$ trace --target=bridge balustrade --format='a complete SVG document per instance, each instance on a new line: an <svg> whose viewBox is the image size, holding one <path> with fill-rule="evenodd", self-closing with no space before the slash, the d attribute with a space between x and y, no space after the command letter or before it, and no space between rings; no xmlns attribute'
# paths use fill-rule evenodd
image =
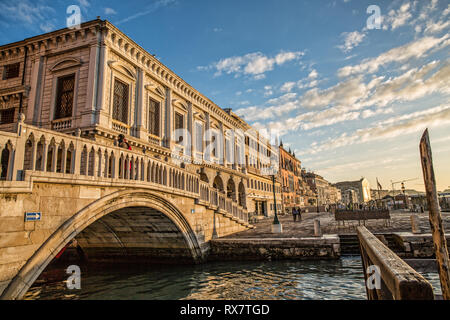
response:
<svg viewBox="0 0 450 320"><path fill-rule="evenodd" d="M31 176L50 178L93 179L97 179L102 183L109 180L118 183L132 181L153 185L160 190L160 186L172 188L174 192L179 191L209 203L234 216L244 220L246 213L244 209L231 199L226 198L225 194L209 186L207 182L201 181L199 174L188 172L187 170L134 150L129 150L116 146L109 146L81 137L81 130L73 135L36 127L23 123L24 117L20 116L16 129L16 133L0 131L0 140L1 180L16 181L25 181L25 172L31 173Z"/></svg>
<svg viewBox="0 0 450 320"><path fill-rule="evenodd" d="M226 200L224 195L220 193L218 193L218 203L219 201L218 206L220 210L222 210L226 211L226 207L225 200Z"/></svg>
<svg viewBox="0 0 450 320"><path fill-rule="evenodd" d="M205 181L200 181L200 200L207 202L209 202L209 188L208 183L204 182Z"/></svg>
<svg viewBox="0 0 450 320"><path fill-rule="evenodd" d="M233 204L231 199L227 198L225 200L225 208L226 212L232 215L233 211L232 206L233 208Z"/></svg>

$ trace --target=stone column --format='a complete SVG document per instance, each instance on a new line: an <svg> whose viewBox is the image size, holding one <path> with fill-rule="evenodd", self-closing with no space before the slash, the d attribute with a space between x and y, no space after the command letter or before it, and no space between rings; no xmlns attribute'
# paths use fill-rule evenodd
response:
<svg viewBox="0 0 450 320"><path fill-rule="evenodd" d="M321 237L322 236L320 224L320 220L319 219L315 219L314 222L314 236L319 237Z"/></svg>
<svg viewBox="0 0 450 320"><path fill-rule="evenodd" d="M120 160L119 162L120 156L120 154L114 154L114 157L112 163L112 170L111 168L112 175L112 179L118 179L119 177L119 168Z"/></svg>
<svg viewBox="0 0 450 320"><path fill-rule="evenodd" d="M421 229L420 224L420 220L417 214L414 214L410 216L411 221L412 233L415 234L420 234L422 232Z"/></svg>
<svg viewBox="0 0 450 320"><path fill-rule="evenodd" d="M44 140L42 145L42 149L43 153L42 156L41 171L46 171L47 159L47 141Z"/></svg>
<svg viewBox="0 0 450 320"><path fill-rule="evenodd" d="M72 174L80 174L81 163L82 145L80 138L81 134L81 130L78 128L76 131L76 139L74 149L72 153L72 157L71 166L72 166L71 171Z"/></svg>
<svg viewBox="0 0 450 320"><path fill-rule="evenodd" d="M145 137L147 133L145 127L145 114L146 116L145 108L146 104L144 94L145 90L144 89L144 71L139 67L137 71L136 92L135 115L134 126L134 130L137 137L146 140Z"/></svg>
<svg viewBox="0 0 450 320"><path fill-rule="evenodd" d="M52 157L51 172L56 172L57 162L58 145L55 143L52 149Z"/></svg>
<svg viewBox="0 0 450 320"><path fill-rule="evenodd" d="M107 152L105 152L104 157L104 166L103 177L108 178L108 174L110 169L109 164L110 166L110 154Z"/></svg>
<svg viewBox="0 0 450 320"><path fill-rule="evenodd" d="M210 145L211 141L211 135L209 131L210 127L210 117L208 112L206 112L205 115L205 129L204 127L205 133L205 140L207 141L203 147L203 152L204 156L203 157L206 161L210 161L211 159L211 154L209 151L207 154L206 150L209 143Z"/></svg>
<svg viewBox="0 0 450 320"><path fill-rule="evenodd" d="M135 169L136 170L134 174L133 179L138 180L140 180L141 168L141 162L139 158L137 158L134 165Z"/></svg>
<svg viewBox="0 0 450 320"><path fill-rule="evenodd" d="M33 141L32 151L31 160L31 170L34 171L36 170L36 163L37 147L38 141L34 140L36 141Z"/></svg>
<svg viewBox="0 0 450 320"><path fill-rule="evenodd" d="M109 115L109 111L106 105L104 105L104 96L105 92L107 92L106 88L105 77L107 70L107 62L106 64L107 50L108 50L107 46L104 42L104 40L107 35L108 30L101 30L99 37L99 56L97 62L97 75L96 96L95 107L97 115L96 116L95 123L104 127L108 127Z"/></svg>
<svg viewBox="0 0 450 320"><path fill-rule="evenodd" d="M68 148L65 144L63 149L62 149L61 166L61 171L64 175L66 173L67 159L67 148Z"/></svg>
<svg viewBox="0 0 450 320"><path fill-rule="evenodd" d="M222 144L217 147L221 150L221 154L219 154L219 164L226 166L225 149L226 149L225 144L226 146L226 141L224 133L223 124L222 122L219 123L220 127L220 131L221 137L219 144L220 143Z"/></svg>
<svg viewBox="0 0 450 320"><path fill-rule="evenodd" d="M98 163L99 167L98 168L98 177L104 177L105 161L105 157L103 152L101 151L99 152L98 153L98 158L99 156Z"/></svg>
<svg viewBox="0 0 450 320"><path fill-rule="evenodd" d="M88 73L87 94L86 101L85 110L77 110L80 112L87 112L82 117L81 122L76 125L82 127L92 125L96 123L95 115L98 101L99 73L100 68L99 63L101 59L102 33L100 30L96 30L97 38L97 42L90 46L89 64Z"/></svg>
<svg viewBox="0 0 450 320"><path fill-rule="evenodd" d="M42 73L44 62L44 56L37 56L32 66L30 84L31 89L29 98L27 106L27 113L26 117L28 120L28 122L36 126L39 120L40 108L41 86L42 82Z"/></svg>
<svg viewBox="0 0 450 320"><path fill-rule="evenodd" d="M188 103L188 108L187 125L187 129L189 134L191 138L191 143L189 147L185 151L192 161L193 161L194 151L194 144L195 138L194 140L193 120L193 107L191 102L189 100Z"/></svg>
<svg viewBox="0 0 450 320"><path fill-rule="evenodd" d="M165 123L164 142L164 146L169 149L172 150L173 143L172 139L173 117L172 102L171 93L171 89L166 87L165 114Z"/></svg>

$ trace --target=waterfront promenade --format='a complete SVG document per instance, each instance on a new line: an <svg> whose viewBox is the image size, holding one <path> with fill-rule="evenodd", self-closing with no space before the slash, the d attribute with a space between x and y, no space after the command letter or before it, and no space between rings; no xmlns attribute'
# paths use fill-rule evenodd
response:
<svg viewBox="0 0 450 320"><path fill-rule="evenodd" d="M283 233L279 234L275 234L271 233L271 225L273 222L273 218L267 218L254 223L255 228L230 235L223 238L289 238L310 237L314 235L314 219L320 219L321 229L323 234L356 234L357 221L346 222L345 227L337 228L337 224L332 213L326 212L311 212L309 213L302 213L302 220L294 222L292 215L280 215L279 219L283 227ZM390 226L386 227L383 220L368 220L365 225L370 231L387 233L396 232L411 232L411 224L410 217L413 213L400 210L391 211L391 219ZM428 217L428 212L423 213L418 213L422 233L431 233ZM443 225L447 233L450 232L450 212L442 212Z"/></svg>

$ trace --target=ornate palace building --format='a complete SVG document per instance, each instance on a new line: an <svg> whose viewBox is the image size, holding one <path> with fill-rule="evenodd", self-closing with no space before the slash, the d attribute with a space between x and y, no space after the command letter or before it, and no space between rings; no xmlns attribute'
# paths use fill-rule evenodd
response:
<svg viewBox="0 0 450 320"><path fill-rule="evenodd" d="M302 174L301 161L295 157L295 153L285 150L282 143L279 146L280 173L282 184L282 194L284 210L291 212L294 207L298 208L308 206L310 205L309 199L314 199L315 197L308 184L303 180Z"/></svg>
<svg viewBox="0 0 450 320"><path fill-rule="evenodd" d="M98 149L83 149L80 174L127 177L145 175L165 185L185 190L199 189L197 178L241 208L253 214L274 215L272 177L263 173L263 169L270 167L270 159L277 156L278 151L271 147L270 143L230 110L224 110L192 87L167 67L106 20L97 19L82 24L79 28L59 30L0 47L0 131L14 131L20 114L24 114L25 124L52 131L91 140L105 147L120 146L119 135L123 135L133 151L151 158L164 165L147 166L141 162L140 157L118 159L120 165L117 173L112 171L112 157ZM25 169L70 173L73 147L44 137L30 137L27 145L30 149L25 158ZM8 157L14 151L3 145L2 178L7 180L15 172L8 163ZM278 180L275 186L279 205L281 200L281 188Z"/></svg>

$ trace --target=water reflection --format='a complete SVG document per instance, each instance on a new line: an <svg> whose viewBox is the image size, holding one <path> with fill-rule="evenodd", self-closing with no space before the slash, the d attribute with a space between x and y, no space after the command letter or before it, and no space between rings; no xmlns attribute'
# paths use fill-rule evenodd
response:
<svg viewBox="0 0 450 320"><path fill-rule="evenodd" d="M366 299L360 257L346 257L336 261L302 261L288 262L284 261L264 262L242 262L210 263L201 265L183 266L170 265L166 266L151 266L141 267L135 266L123 268L118 267L102 269L82 268L81 281L81 290L68 290L64 281L37 284L31 288L24 299L210 299L347 299Z"/></svg>

